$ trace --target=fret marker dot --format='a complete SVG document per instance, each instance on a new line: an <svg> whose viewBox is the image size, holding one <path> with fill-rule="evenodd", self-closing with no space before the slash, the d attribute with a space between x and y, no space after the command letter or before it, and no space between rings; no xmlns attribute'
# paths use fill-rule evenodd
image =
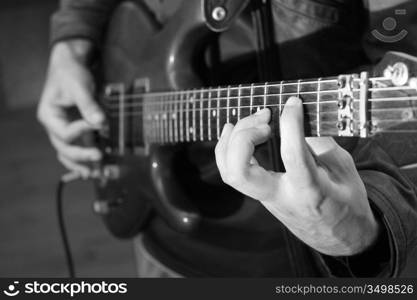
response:
<svg viewBox="0 0 417 300"><path fill-rule="evenodd" d="M189 100L191 104L194 100L194 97L192 95L189 99Z"/></svg>
<svg viewBox="0 0 417 300"><path fill-rule="evenodd" d="M232 115L235 116L236 116L236 109L233 109L232 111Z"/></svg>
<svg viewBox="0 0 417 300"><path fill-rule="evenodd" d="M192 133L193 133L193 128L191 128L193 127L189 128L189 132Z"/></svg>
<svg viewBox="0 0 417 300"><path fill-rule="evenodd" d="M212 112L212 116L215 117L216 115L216 110L213 110Z"/></svg>
<svg viewBox="0 0 417 300"><path fill-rule="evenodd" d="M155 120L158 120L160 118L158 117L160 116L156 115L154 116Z"/></svg>
<svg viewBox="0 0 417 300"><path fill-rule="evenodd" d="M172 119L176 120L174 119L176 119L176 114L174 112L172 115Z"/></svg>
<svg viewBox="0 0 417 300"><path fill-rule="evenodd" d="M164 120L167 119L167 114L165 113L164 112L163 117Z"/></svg>

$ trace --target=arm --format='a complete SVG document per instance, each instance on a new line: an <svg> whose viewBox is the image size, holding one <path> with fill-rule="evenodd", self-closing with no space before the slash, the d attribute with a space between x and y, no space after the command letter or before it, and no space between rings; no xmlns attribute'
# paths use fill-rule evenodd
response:
<svg viewBox="0 0 417 300"><path fill-rule="evenodd" d="M81 141L82 137L89 134L94 130L100 129L105 121L105 117L101 109L94 99L94 79L88 67L90 57L94 49L100 42L109 15L116 4L121 1L111 0L62 0L60 9L54 15L52 19L51 40L53 46L50 57L47 77L38 108L38 119L44 126L53 145L57 151L58 158L63 165L69 169L78 173L85 178L91 176L91 163L100 160L102 155L96 147L83 147ZM73 107L78 109L80 118L76 118L70 113Z"/></svg>
<svg viewBox="0 0 417 300"><path fill-rule="evenodd" d="M59 41L72 39L74 38L91 40L96 45L100 44L110 13L121 0L61 0L60 9L52 16L51 25L51 42L53 44Z"/></svg>

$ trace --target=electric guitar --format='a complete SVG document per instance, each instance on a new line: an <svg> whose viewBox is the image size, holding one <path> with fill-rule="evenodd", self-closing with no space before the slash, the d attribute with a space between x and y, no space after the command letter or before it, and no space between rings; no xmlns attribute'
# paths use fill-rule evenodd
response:
<svg viewBox="0 0 417 300"><path fill-rule="evenodd" d="M95 211L102 216L109 230L118 237L130 237L137 233L146 223L151 211L156 211L173 229L190 233L198 227L202 218L183 182L171 171L183 144L216 142L225 123L233 123L261 109L268 108L272 111L272 131L278 135L277 126L282 108L290 96L299 96L304 102L306 136L337 136L366 138L379 135L388 135L395 146L399 140L401 151L409 155L400 156L397 161L405 170L415 168L417 139L417 67L415 57L389 52L373 73L349 74L326 78L304 79L300 80L199 88L203 83L194 68L196 55L214 33L207 28L201 8L201 1L186 1L167 27L161 30L143 7L127 2L118 7L112 17L103 50L103 71L104 93L101 104L106 113L110 127L100 133L99 142L105 154L101 175L96 184L98 199L94 204Z"/></svg>

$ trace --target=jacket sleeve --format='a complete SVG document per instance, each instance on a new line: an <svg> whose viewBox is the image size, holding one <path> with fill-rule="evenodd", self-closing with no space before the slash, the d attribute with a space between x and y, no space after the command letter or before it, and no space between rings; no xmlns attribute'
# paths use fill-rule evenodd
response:
<svg viewBox="0 0 417 300"><path fill-rule="evenodd" d="M53 14L51 21L51 45L59 41L74 38L82 38L91 40L96 45L101 41L106 24L112 11L122 0L61 0L59 10Z"/></svg>
<svg viewBox="0 0 417 300"><path fill-rule="evenodd" d="M372 209L382 228L379 238L375 245L363 253L353 257L331 257L318 255L327 276L390 277L395 277L399 276L412 252L417 245L417 167L413 172L402 170L400 166L417 162L415 147L417 147L417 137L405 136L401 137L380 135L366 141L360 141L356 148L352 153L360 175L366 187ZM414 0L363 0L367 26L363 31L363 48L370 62L375 66L382 59L386 52L391 51L403 52L417 57L417 6ZM389 32L383 22L388 18L395 19L395 28Z"/></svg>

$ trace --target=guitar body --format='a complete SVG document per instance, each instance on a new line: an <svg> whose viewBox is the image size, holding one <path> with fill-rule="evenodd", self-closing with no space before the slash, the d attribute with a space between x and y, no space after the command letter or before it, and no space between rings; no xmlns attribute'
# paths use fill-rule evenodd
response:
<svg viewBox="0 0 417 300"><path fill-rule="evenodd" d="M164 28L154 20L153 16L143 5L124 1L115 11L111 19L103 48L101 78L107 99L102 104L118 116L108 113L109 131L101 134L98 141L105 155L100 178L96 182L98 200L94 203L95 211L101 214L108 229L116 236L122 238L132 237L142 229L154 212L176 231L192 234L204 221L233 215L240 208L242 201L240 194L222 184L213 158L210 179L201 180L202 172L189 157L191 146L177 137L169 143L158 143L167 133L158 135L150 144L145 137L147 129L164 118L178 124L178 111L157 109L151 114L142 107L140 96L150 92L180 91L184 98L167 99L174 103L190 103L186 90L208 85L204 77L208 69L204 64L207 47L217 35L205 25L201 1L183 1L182 5ZM307 128L314 129L317 136L367 137L372 135L381 141L387 151L410 178L417 180L417 155L415 149L417 144L415 107L417 99L416 89L408 86L413 78L417 83L417 63L415 59L398 53L389 53L376 71L375 76L381 76L388 66L394 66L392 78L375 78L367 83L359 79L358 74L343 75L323 80L320 86L316 80L300 80L287 83L270 83L269 93L266 84L233 87L217 88L217 100L202 89L200 98L195 98L200 108L200 123L194 119L192 128L181 125L181 135L192 136L202 150L199 156L214 157L211 127L216 126L218 138L221 126L219 114L225 111L219 99L236 99L233 105L227 105L227 120L233 123L263 107L275 108L275 115L279 120L278 107L291 95L299 95L307 104L315 103L303 109L317 120L308 120ZM398 82L402 73L396 69L409 71L404 82ZM210 208L195 202L205 198ZM196 124L200 124L200 141L196 137L197 129ZM163 94L158 103L168 103ZM125 118L125 114L135 115L139 118ZM190 108L187 112L187 120L192 118ZM208 123L208 129L202 130L203 122ZM197 115L195 103L193 115ZM361 109L366 113L359 116ZM326 101L333 104L322 104Z"/></svg>
<svg viewBox="0 0 417 300"><path fill-rule="evenodd" d="M186 1L163 31L145 7L129 2L122 3L115 11L110 23L103 51L102 80L105 84L118 83L115 87L116 92L121 83L132 92L177 90L198 87L203 83L198 74L202 52L206 44L214 35L205 25L200 1ZM157 146L127 147L121 153L116 145L110 145L112 149L108 151L103 164L104 173L113 174L96 182L98 198L95 205L96 211L101 214L109 230L117 237L125 238L133 236L146 224L150 212L154 207L174 229L184 232L191 232L197 227L201 217L196 207L192 205L189 194L183 188L179 178L187 175L172 173L177 156L183 156L184 146ZM184 172L193 173L192 167L187 168L187 162L183 161ZM105 141L101 141L104 151L107 146ZM140 132L142 124L137 124Z"/></svg>

